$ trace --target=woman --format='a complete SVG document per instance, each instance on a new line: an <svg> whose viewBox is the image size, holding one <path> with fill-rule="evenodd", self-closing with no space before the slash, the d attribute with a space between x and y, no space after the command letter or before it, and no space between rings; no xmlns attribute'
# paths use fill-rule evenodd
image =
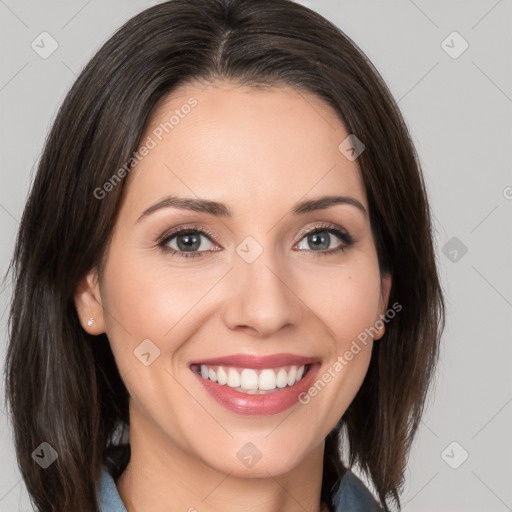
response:
<svg viewBox="0 0 512 512"><path fill-rule="evenodd" d="M52 127L24 213L12 263L14 285L5 383L20 469L34 505L41 511L250 510L266 511L387 510L400 503L404 469L436 365L445 309L437 272L429 208L420 167L405 124L385 84L362 52L337 28L313 11L287 0L171 0L146 10L126 23L96 54L71 88ZM350 469L357 466L365 474L379 502Z"/></svg>

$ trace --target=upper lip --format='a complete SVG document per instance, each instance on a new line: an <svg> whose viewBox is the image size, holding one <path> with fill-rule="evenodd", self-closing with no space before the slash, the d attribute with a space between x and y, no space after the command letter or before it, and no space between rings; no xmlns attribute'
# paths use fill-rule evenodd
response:
<svg viewBox="0 0 512 512"><path fill-rule="evenodd" d="M277 354L262 356L258 356L247 354L238 354L208 359L197 360L189 363L190 366L195 365L225 366L246 368L259 369L267 369L279 367L295 365L299 366L316 363L320 359L312 357L307 357L299 355L286 353L279 353Z"/></svg>

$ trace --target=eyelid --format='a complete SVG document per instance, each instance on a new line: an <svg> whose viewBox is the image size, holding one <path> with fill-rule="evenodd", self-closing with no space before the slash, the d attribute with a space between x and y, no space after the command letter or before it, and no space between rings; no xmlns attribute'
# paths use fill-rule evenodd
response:
<svg viewBox="0 0 512 512"><path fill-rule="evenodd" d="M157 239L157 245L162 245L169 239L174 235L188 230L192 231L196 231L208 237L212 243L218 245L212 238L216 239L220 238L217 233L204 227L199 225L189 224L182 225L176 226L169 231L167 231ZM200 251L203 252L214 252L212 251Z"/></svg>
<svg viewBox="0 0 512 512"><path fill-rule="evenodd" d="M299 232L298 237L299 241L306 235L307 235L318 230L326 229L330 229L341 232L349 239L353 240L353 238L348 231L340 226L327 222L322 224L307 228L305 228Z"/></svg>

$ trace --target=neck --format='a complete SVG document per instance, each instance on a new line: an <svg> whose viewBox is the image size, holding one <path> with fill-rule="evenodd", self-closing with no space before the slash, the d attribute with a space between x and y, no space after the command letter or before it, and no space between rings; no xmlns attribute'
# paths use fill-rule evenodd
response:
<svg viewBox="0 0 512 512"><path fill-rule="evenodd" d="M299 509L311 512L329 512L320 500L323 462L323 443L313 450L288 472L273 476L269 470L261 477L247 478L236 474L236 470L229 472L222 472L175 444L158 428L130 407L130 434L131 456L129 464L123 473L116 481L116 486L128 512L216 512L220 510L264 512L295 512ZM294 449L289 446L285 449Z"/></svg>

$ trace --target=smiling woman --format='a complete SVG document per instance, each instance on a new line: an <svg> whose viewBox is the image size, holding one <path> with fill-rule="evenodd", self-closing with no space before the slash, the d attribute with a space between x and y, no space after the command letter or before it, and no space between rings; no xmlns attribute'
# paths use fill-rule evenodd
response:
<svg viewBox="0 0 512 512"><path fill-rule="evenodd" d="M51 130L23 216L12 265L15 282L6 369L6 394L12 415L18 461L31 498L39 511L243 511L386 511L399 504L404 470L436 365L445 309L437 273L429 208L421 171L404 122L382 79L359 49L341 31L313 11L287 0L171 0L146 10L125 24L97 53L71 88ZM372 493L352 471L356 467L366 475Z"/></svg>

